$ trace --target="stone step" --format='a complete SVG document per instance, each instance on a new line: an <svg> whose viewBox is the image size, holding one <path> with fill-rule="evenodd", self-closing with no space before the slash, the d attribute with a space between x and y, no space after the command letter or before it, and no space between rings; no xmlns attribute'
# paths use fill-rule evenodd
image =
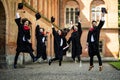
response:
<svg viewBox="0 0 120 80"><path fill-rule="evenodd" d="M101 57L102 61L106 62L115 61L119 61L119 59L115 59L114 57ZM81 57L81 60L85 62L89 62L90 58L88 57ZM63 59L63 61L73 61L71 57L68 57L64 56ZM95 55L94 60L94 61L98 61L98 59Z"/></svg>
<svg viewBox="0 0 120 80"><path fill-rule="evenodd" d="M7 64L6 59L6 55L0 55L0 68L3 69L7 68L8 65Z"/></svg>

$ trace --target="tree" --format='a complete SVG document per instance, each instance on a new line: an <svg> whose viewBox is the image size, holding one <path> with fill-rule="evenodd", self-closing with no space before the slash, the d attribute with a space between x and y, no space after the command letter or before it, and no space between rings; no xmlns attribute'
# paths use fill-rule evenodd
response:
<svg viewBox="0 0 120 80"><path fill-rule="evenodd" d="M120 28L120 0L118 0L118 25Z"/></svg>
<svg viewBox="0 0 120 80"><path fill-rule="evenodd" d="M118 0L118 26L120 27L120 0ZM119 51L119 61L120 59L120 49ZM120 36L119 38L119 44L120 42ZM120 34L120 29L119 30L119 36Z"/></svg>

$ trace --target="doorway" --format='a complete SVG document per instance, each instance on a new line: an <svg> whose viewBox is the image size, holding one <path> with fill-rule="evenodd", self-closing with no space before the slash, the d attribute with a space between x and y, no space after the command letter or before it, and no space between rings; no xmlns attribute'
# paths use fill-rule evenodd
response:
<svg viewBox="0 0 120 80"><path fill-rule="evenodd" d="M0 0L0 68L4 66L4 63L6 63L5 48L6 38L5 39L6 33L6 22L5 9L2 2Z"/></svg>

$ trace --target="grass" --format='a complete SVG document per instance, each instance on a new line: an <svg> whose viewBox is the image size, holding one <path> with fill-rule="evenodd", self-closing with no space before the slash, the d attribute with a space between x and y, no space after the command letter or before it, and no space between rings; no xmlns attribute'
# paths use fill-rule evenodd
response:
<svg viewBox="0 0 120 80"><path fill-rule="evenodd" d="M110 62L110 66L111 65L118 70L120 70L120 61L115 61L117 62Z"/></svg>

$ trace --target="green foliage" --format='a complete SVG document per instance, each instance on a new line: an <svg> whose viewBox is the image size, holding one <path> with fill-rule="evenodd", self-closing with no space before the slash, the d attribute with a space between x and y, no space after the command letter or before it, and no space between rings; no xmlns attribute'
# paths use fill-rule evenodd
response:
<svg viewBox="0 0 120 80"><path fill-rule="evenodd" d="M120 28L120 0L118 0L118 25Z"/></svg>
<svg viewBox="0 0 120 80"><path fill-rule="evenodd" d="M119 5L120 4L120 0L118 0Z"/></svg>
<svg viewBox="0 0 120 80"><path fill-rule="evenodd" d="M118 19L118 25L120 28L120 19Z"/></svg>
<svg viewBox="0 0 120 80"><path fill-rule="evenodd" d="M110 62L110 66L111 65L118 70L120 70L120 61L116 61L118 62Z"/></svg>

